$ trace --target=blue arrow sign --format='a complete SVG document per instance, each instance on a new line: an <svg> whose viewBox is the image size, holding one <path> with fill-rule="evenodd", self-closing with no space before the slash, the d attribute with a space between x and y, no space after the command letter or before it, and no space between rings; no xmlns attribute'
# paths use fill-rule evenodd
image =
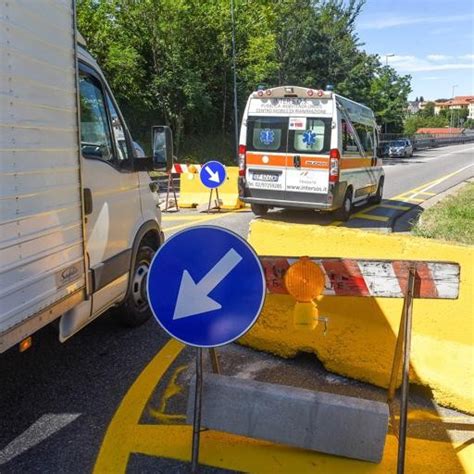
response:
<svg viewBox="0 0 474 474"><path fill-rule="evenodd" d="M202 184L208 188L213 189L218 187L222 185L226 178L226 170L224 165L217 161L209 161L202 166L200 173L200 177Z"/></svg>
<svg viewBox="0 0 474 474"><path fill-rule="evenodd" d="M198 347L215 347L232 342L246 333L255 322L263 305L265 294L265 280L263 270L257 255L249 244L238 235L226 229L213 226L196 226L173 235L156 253L149 269L147 287L149 303L156 320L171 336L187 344Z"/></svg>

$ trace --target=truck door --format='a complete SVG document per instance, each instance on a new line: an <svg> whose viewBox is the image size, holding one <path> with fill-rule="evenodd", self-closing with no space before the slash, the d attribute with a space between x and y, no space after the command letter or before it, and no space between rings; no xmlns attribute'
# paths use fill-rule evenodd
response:
<svg viewBox="0 0 474 474"><path fill-rule="evenodd" d="M331 119L321 117L290 117L287 150L287 157L285 179L286 199L295 202L316 204L326 202L329 188L329 156L331 132Z"/></svg>
<svg viewBox="0 0 474 474"><path fill-rule="evenodd" d="M247 120L247 133L246 180L252 197L280 201L285 200L285 195L288 139L288 117L249 116Z"/></svg>
<svg viewBox="0 0 474 474"><path fill-rule="evenodd" d="M90 266L94 273L94 291L97 291L120 276L129 271L131 252L131 244L140 212L138 173L132 171L132 159L131 148L126 137L126 130L121 118L105 85L93 70L81 64L79 83L80 89L82 172L86 221L86 245Z"/></svg>

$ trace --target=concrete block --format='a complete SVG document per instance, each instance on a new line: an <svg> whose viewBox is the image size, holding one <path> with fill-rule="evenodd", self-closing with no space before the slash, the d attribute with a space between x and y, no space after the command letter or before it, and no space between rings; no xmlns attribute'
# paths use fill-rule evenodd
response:
<svg viewBox="0 0 474 474"><path fill-rule="evenodd" d="M205 372L203 384L202 415L202 426L211 429L322 452L335 455L375 462L381 462L388 425L388 404L339 395L213 374ZM190 387L187 410L187 421L192 425L195 381L193 380Z"/></svg>

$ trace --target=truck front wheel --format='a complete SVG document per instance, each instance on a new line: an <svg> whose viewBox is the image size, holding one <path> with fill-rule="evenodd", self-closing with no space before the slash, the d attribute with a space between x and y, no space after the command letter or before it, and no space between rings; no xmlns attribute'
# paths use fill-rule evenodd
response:
<svg viewBox="0 0 474 474"><path fill-rule="evenodd" d="M146 322L151 317L152 313L148 303L146 286L149 269L155 250L145 243L141 245L137 253L135 264L131 277L131 287L126 299L117 309L117 315L121 323L129 327L136 327Z"/></svg>

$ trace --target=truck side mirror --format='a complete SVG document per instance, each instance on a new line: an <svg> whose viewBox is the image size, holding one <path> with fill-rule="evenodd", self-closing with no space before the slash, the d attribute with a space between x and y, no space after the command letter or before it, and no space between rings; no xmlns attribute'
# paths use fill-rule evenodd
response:
<svg viewBox="0 0 474 474"><path fill-rule="evenodd" d="M152 140L153 160L154 168L158 170L170 170L173 165L173 138L171 128L168 126L152 126Z"/></svg>

